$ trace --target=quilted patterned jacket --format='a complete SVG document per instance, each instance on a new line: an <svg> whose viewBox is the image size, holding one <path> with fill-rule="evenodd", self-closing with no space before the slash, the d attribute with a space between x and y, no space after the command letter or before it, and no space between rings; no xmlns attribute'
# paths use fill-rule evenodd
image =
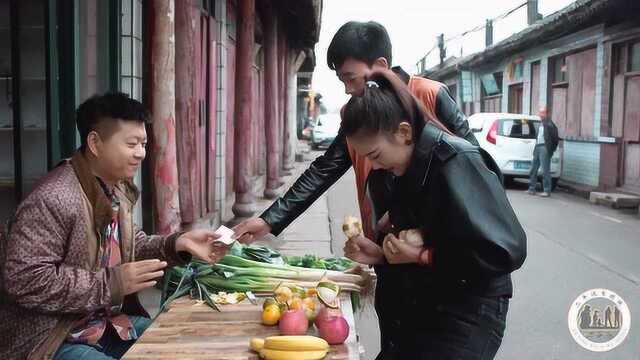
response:
<svg viewBox="0 0 640 360"><path fill-rule="evenodd" d="M18 208L14 218L0 242L0 335L0 359L51 359L76 320L97 309L122 304L125 314L148 316L135 294L124 296L120 268L100 268L97 260L100 256L99 240L101 231L111 218L111 204L92 173L83 155L76 153L70 160L66 160L44 177ZM121 252L123 262L156 258L168 261L170 265L190 260L175 252L175 244L178 234L166 236L150 236L134 228L132 209L139 195L132 183L122 182L115 187L120 201Z"/></svg>

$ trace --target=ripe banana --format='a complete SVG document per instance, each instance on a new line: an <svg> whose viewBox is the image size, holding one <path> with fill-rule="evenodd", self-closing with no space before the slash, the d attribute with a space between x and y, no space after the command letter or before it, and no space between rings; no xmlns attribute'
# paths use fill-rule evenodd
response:
<svg viewBox="0 0 640 360"><path fill-rule="evenodd" d="M264 348L274 350L299 351L325 351L329 349L329 344L323 339L313 336L273 336L265 338L264 342Z"/></svg>
<svg viewBox="0 0 640 360"><path fill-rule="evenodd" d="M260 351L260 357L266 360L319 360L324 359L327 353L327 350L305 351L297 351L275 350L264 348Z"/></svg>
<svg viewBox="0 0 640 360"><path fill-rule="evenodd" d="M260 352L264 347L264 344L265 340L260 338L252 338L250 341L250 349L256 352Z"/></svg>

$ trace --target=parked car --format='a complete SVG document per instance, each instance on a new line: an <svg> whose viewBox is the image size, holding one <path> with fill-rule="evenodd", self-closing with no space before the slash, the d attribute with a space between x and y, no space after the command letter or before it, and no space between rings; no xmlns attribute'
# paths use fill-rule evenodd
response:
<svg viewBox="0 0 640 360"><path fill-rule="evenodd" d="M491 155L503 172L505 182L509 182L515 178L528 178L533 160L533 152L536 142L537 130L542 120L538 116L504 113L475 113L468 118L469 124L481 147ZM553 187L555 187L561 174L561 151L559 147L552 156L550 170L552 178ZM542 177L542 166L538 172L538 178Z"/></svg>
<svg viewBox="0 0 640 360"><path fill-rule="evenodd" d="M318 149L321 147L328 147L333 141L337 135L340 127L341 118L339 113L329 113L320 115L311 130L311 145L312 149Z"/></svg>

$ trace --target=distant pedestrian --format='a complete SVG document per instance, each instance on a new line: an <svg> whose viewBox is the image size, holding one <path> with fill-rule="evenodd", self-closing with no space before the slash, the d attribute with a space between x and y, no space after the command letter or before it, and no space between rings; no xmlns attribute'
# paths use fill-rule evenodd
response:
<svg viewBox="0 0 640 360"><path fill-rule="evenodd" d="M591 320L592 322L591 313L591 308L589 305L585 305L581 313L580 314L580 328L583 329L587 329L591 328Z"/></svg>
<svg viewBox="0 0 640 360"><path fill-rule="evenodd" d="M600 316L600 310L595 310L593 314L592 327L598 328L602 327L602 322Z"/></svg>
<svg viewBox="0 0 640 360"><path fill-rule="evenodd" d="M613 312L611 308L611 306L607 306L606 310L605 311L605 327L613 328L613 322L612 320L613 316Z"/></svg>
<svg viewBox="0 0 640 360"><path fill-rule="evenodd" d="M621 326L621 313L618 307L616 306L615 305L614 312L614 328L620 328Z"/></svg>
<svg viewBox="0 0 640 360"><path fill-rule="evenodd" d="M551 182L550 165L553 154L556 150L560 139L558 133L557 127L548 116L546 107L541 107L538 114L542 121L536 132L537 136L536 144L534 148L532 167L530 171L529 187L527 193L534 195L536 194L535 190L537 182L538 169L542 166L543 174L543 191L540 196L545 197L549 197L551 192Z"/></svg>

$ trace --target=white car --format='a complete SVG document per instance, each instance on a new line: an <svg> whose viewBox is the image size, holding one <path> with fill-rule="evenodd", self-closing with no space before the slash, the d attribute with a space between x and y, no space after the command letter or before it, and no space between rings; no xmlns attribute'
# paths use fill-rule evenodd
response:
<svg viewBox="0 0 640 360"><path fill-rule="evenodd" d="M538 116L504 113L477 113L470 116L468 120L470 127L481 147L491 155L504 174L505 184L515 178L528 178L532 164L533 152L536 142L536 131L540 125L541 120ZM561 174L561 157L559 147L552 156L550 169L552 180L552 185L554 188ZM542 178L542 166L538 171L538 178Z"/></svg>
<svg viewBox="0 0 640 360"><path fill-rule="evenodd" d="M318 149L321 147L328 147L334 140L338 133L340 128L341 118L339 113L327 113L319 116L317 121L311 130L310 141L313 149Z"/></svg>

